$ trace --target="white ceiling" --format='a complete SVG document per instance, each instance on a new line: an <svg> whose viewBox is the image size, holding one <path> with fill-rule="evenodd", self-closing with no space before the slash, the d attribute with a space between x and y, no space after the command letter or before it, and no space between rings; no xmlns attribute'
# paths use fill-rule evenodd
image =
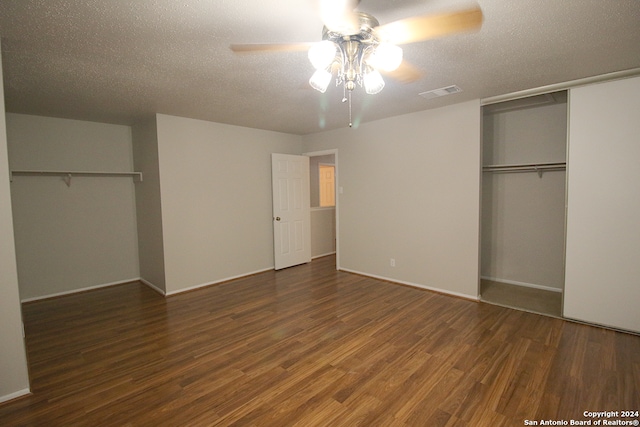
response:
<svg viewBox="0 0 640 427"><path fill-rule="evenodd" d="M324 95L308 88L307 81L313 71L304 51L235 55L228 47L232 43L320 41L322 24L315 10L316 0L0 0L0 20L6 111L130 125L156 112L300 135L348 126L348 105L341 103L342 91L332 86ZM423 79L408 85L389 80L384 90L375 96L356 89L353 99L354 124L470 100L488 97L623 70L640 68L640 0L477 0L485 15L481 31L404 45L404 58L425 72ZM373 14L382 24L414 15L453 10L475 4L465 0L362 0L358 9ZM418 93L455 84L464 92L429 101Z"/></svg>

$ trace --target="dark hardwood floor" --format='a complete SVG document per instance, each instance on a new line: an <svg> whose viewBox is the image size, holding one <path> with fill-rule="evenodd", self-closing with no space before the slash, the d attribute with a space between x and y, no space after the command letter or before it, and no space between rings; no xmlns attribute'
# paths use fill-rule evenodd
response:
<svg viewBox="0 0 640 427"><path fill-rule="evenodd" d="M0 405L1 426L523 426L526 420L584 420L583 411L640 410L640 336L632 335L425 291L334 270L333 256L281 271L263 273L165 299L138 282L23 305L33 395Z"/></svg>

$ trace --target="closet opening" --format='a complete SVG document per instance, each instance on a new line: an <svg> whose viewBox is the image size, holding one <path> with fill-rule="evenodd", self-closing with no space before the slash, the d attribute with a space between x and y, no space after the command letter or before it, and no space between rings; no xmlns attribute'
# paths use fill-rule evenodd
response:
<svg viewBox="0 0 640 427"><path fill-rule="evenodd" d="M482 106L482 153L481 260L480 299L486 302L561 318L564 281L566 194L567 110L567 91L562 91Z"/></svg>

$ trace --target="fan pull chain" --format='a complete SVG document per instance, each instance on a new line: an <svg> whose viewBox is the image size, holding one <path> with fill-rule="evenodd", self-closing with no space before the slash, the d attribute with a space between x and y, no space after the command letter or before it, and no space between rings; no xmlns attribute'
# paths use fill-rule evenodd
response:
<svg viewBox="0 0 640 427"><path fill-rule="evenodd" d="M352 91L349 91L348 101L349 107L349 126L351 129L352 125Z"/></svg>

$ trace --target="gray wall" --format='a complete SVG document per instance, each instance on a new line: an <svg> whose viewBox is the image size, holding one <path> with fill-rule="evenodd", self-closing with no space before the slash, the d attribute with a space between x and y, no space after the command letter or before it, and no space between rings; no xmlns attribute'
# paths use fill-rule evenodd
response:
<svg viewBox="0 0 640 427"><path fill-rule="evenodd" d="M336 208L311 208L311 253L312 257L318 257L334 253L336 250Z"/></svg>
<svg viewBox="0 0 640 427"><path fill-rule="evenodd" d="M135 169L143 173L143 182L137 183L135 188L138 242L140 275L142 281L162 293L166 293L165 275L160 183L157 134L157 126L155 118L133 126L132 130L134 161Z"/></svg>
<svg viewBox="0 0 640 427"><path fill-rule="evenodd" d="M344 269L477 299L479 270L480 151L480 101L473 101L362 124L358 128L329 131L303 137L307 152L338 148L339 152L339 185L345 190L339 196L339 266ZM390 266L390 258L396 259L396 267Z"/></svg>
<svg viewBox="0 0 640 427"><path fill-rule="evenodd" d="M166 283L166 290L169 294L262 270L273 268L273 227L270 153L300 154L302 146L299 136L157 114L159 162Z"/></svg>
<svg viewBox="0 0 640 427"><path fill-rule="evenodd" d="M29 393L29 382L25 347L22 332L22 321L18 282L10 190L4 102L0 102L0 237L0 301L0 340L2 347L0 354L0 402ZM0 84L0 100L4 100L3 86ZM2 81L2 66L0 57L0 82Z"/></svg>
<svg viewBox="0 0 640 427"><path fill-rule="evenodd" d="M134 177L73 177L69 187L60 176L15 176L11 188L20 292L22 300L26 300L61 294L98 286L135 280L139 277L135 203ZM126 172L133 170L133 162L130 127L125 126L7 113L7 135L9 147L9 163L12 170L88 171Z"/></svg>

